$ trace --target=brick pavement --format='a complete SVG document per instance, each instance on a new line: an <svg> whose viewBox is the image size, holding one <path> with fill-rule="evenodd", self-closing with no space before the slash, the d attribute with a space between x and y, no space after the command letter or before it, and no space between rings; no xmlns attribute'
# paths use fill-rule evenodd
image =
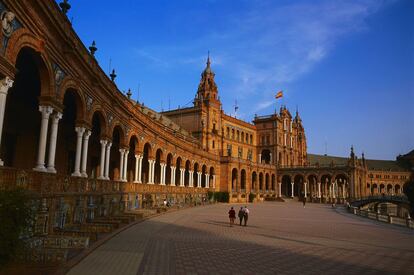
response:
<svg viewBox="0 0 414 275"><path fill-rule="evenodd" d="M300 273L313 274L413 274L414 266L414 231L408 229L369 220L349 214L339 209L335 210L325 205L307 204L305 209L299 202L277 203L249 204L250 214L248 227L229 227L227 213L229 206L224 204L188 209L159 216L129 228L113 238L93 252L71 270L68 274L257 274L296 274ZM241 205L234 204L237 209Z"/></svg>

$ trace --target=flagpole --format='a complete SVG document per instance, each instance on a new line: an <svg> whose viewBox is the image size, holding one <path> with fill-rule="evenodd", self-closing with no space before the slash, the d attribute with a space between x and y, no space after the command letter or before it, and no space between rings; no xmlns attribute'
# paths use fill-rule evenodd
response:
<svg viewBox="0 0 414 275"><path fill-rule="evenodd" d="M283 101L283 92L284 91L280 90L276 93L275 97L276 101L276 114L277 112L277 99L282 98Z"/></svg>

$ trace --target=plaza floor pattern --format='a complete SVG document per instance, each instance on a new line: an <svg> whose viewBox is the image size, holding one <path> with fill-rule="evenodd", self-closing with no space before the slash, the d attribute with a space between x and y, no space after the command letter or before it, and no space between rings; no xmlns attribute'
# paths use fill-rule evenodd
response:
<svg viewBox="0 0 414 275"><path fill-rule="evenodd" d="M228 223L227 212L230 205L222 204L193 208L161 215L127 229L98 248L72 269L68 274L295 274L414 274L414 231L357 217L345 212L342 208L333 209L326 205L308 204L303 208L301 204L296 202L282 203L249 204L250 214L248 227L238 226L230 227ZM233 204L237 211L241 205Z"/></svg>

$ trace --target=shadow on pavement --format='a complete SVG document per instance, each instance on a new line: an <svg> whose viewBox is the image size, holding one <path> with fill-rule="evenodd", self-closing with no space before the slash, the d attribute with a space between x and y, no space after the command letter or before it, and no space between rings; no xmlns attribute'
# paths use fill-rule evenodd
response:
<svg viewBox="0 0 414 275"><path fill-rule="evenodd" d="M323 251L323 256L309 255L309 250L305 253L295 252L289 249L256 244L251 239L247 241L228 238L199 229L174 225L175 224L164 223L161 229L148 240L143 259L140 266L138 274L297 274L301 273L310 274L376 274L409 272L408 265L399 265L388 266L386 270L378 268L375 262L380 261L384 255L377 255L365 256L363 261L359 251L351 251L335 247L326 247L310 242L293 240L302 243L318 252ZM229 228L226 230L233 230L226 222L210 221L200 223ZM159 222L150 220L145 223L154 225ZM343 260L338 254L349 254ZM285 239L277 236L265 236L274 238ZM347 261L353 258L353 264Z"/></svg>

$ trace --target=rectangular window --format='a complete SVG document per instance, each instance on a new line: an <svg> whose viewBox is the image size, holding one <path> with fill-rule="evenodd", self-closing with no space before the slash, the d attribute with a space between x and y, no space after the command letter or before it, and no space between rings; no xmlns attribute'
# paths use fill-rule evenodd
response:
<svg viewBox="0 0 414 275"><path fill-rule="evenodd" d="M252 149L248 149L247 158L248 160L252 161Z"/></svg>
<svg viewBox="0 0 414 275"><path fill-rule="evenodd" d="M233 145L229 144L227 146L227 156L231 156L232 154L232 146Z"/></svg>

